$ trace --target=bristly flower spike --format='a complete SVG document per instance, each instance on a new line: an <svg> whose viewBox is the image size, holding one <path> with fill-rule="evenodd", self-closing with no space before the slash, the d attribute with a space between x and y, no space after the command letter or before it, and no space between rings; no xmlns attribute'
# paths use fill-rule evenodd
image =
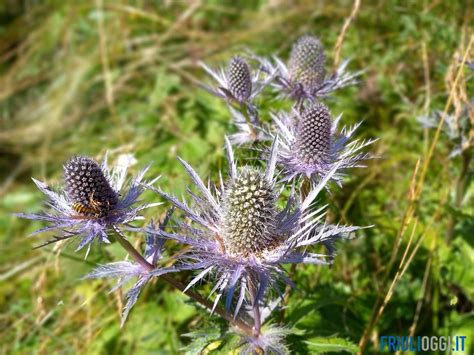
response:
<svg viewBox="0 0 474 355"><path fill-rule="evenodd" d="M344 61L332 75L326 75L325 70L325 59L324 49L320 41L316 36L304 35L297 40L293 46L287 66L282 60L277 57L273 57L273 61L261 57L253 56L259 61L261 66L261 70L267 73L273 73L277 72L273 85L281 94L288 96L300 103L306 100L315 101L316 99L329 96L333 92L344 87L355 84L357 82L356 78L362 74L362 70L351 74L346 71L349 60Z"/></svg>
<svg viewBox="0 0 474 355"><path fill-rule="evenodd" d="M325 77L325 59L324 49L318 38L311 36L303 36L293 45L288 64L288 72L290 81L296 91L301 89L309 93L313 92L323 84Z"/></svg>
<svg viewBox="0 0 474 355"><path fill-rule="evenodd" d="M229 179L223 186L207 187L188 163L181 161L201 194L190 194L194 202L192 206L164 192L152 188L184 213L188 219L179 222L175 233L160 232L162 236L190 246L186 253L180 255L175 268L183 270L201 270L189 284L188 289L209 275L216 282L212 293L217 292L214 304L225 294L225 305L228 310L233 303L235 316L245 303L259 307L268 289L272 289L281 295L279 287L282 282L292 285L281 264L295 263L329 264L326 256L312 253L306 249L310 246L336 239L358 229L358 227L328 226L321 222L324 215L324 207L315 211L310 207L318 194L337 169L337 165L312 191L302 205L298 205L292 197L287 201L286 209L280 210L276 202L280 196L276 183L277 178L275 167L279 140L275 139L265 170L253 167L237 168L230 142L226 139L226 147L229 165Z"/></svg>
<svg viewBox="0 0 474 355"><path fill-rule="evenodd" d="M229 138L233 144L241 144L264 140L266 136L262 135L262 125L259 118L257 109L253 101L271 81L276 74L276 71L266 74L260 71L258 71L253 74L248 63L243 57L236 56L231 59L226 68L222 68L214 70L209 67L204 63L200 63L201 67L217 82L217 86L201 85L204 89L216 96L225 99L231 111L235 125L238 131ZM233 108L237 106L240 112Z"/></svg>
<svg viewBox="0 0 474 355"><path fill-rule="evenodd" d="M325 178L334 167L338 165L338 170L331 175L331 179L341 185L344 170L353 167L363 167L362 161L374 157L368 153L360 151L377 140L372 139L366 140L350 140L361 122L350 128L343 127L339 132L337 128L341 116L337 117L335 121L332 120L328 107L321 103L317 102L307 107L301 114L294 110L292 116L282 112L278 115L272 115L280 137L282 137L282 143L280 147L278 162L283 167L283 181L289 181L302 177L310 178L313 182Z"/></svg>
<svg viewBox="0 0 474 355"><path fill-rule="evenodd" d="M247 101L250 97L252 93L252 79L249 67L247 63L243 58L239 57L233 57L227 67L226 72L226 77L230 94L234 98L239 102L243 102Z"/></svg>
<svg viewBox="0 0 474 355"><path fill-rule="evenodd" d="M216 87L202 84L202 87L211 93L217 96L225 99L231 102L234 101L237 103L251 105L252 101L268 84L272 78L271 74L262 80L261 76L262 72L258 71L253 76L250 67L247 61L240 56L236 56L231 59L226 68L222 68L215 70L200 61L199 65L218 83Z"/></svg>
<svg viewBox="0 0 474 355"><path fill-rule="evenodd" d="M40 214L17 214L21 217L34 220L44 220L50 225L38 230L34 234L49 231L57 231L61 234L43 245L47 245L53 242L79 236L80 240L77 251L88 245L89 253L91 243L96 239L101 242L109 243L107 232L141 218L139 212L144 209L157 204L137 204L139 197L143 191L142 181L148 167L143 170L133 179L127 189L123 189L126 173L128 166L119 166L110 173L105 160L101 165L90 157L82 156L75 156L64 165L65 188L61 191L54 191L46 184L37 180L33 179L38 188L47 196L47 205L52 209Z"/></svg>

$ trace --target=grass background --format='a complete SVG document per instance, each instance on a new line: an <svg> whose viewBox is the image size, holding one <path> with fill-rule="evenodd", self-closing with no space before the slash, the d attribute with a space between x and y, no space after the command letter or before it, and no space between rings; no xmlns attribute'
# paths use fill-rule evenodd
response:
<svg viewBox="0 0 474 355"><path fill-rule="evenodd" d="M32 249L47 237L26 237L42 224L17 219L10 213L19 211L38 212L42 207L42 197L29 178L33 176L54 185L61 183L62 163L76 153L102 158L107 150L112 160L123 154L133 153L137 160L134 171L153 161L151 175L163 175L158 184L166 191L181 193L190 182L175 159L178 154L196 167L201 176L212 175L226 163L222 153L223 135L232 129L226 106L194 85L205 77L195 63L200 59L215 65L248 48L262 55L287 55L293 41L305 32L319 36L326 48L329 70L335 55L334 47L353 5L350 1L150 1L26 1L4 0L0 2L0 338L1 353L139 353L180 353L191 340L181 335L201 329L210 322L206 313L187 302L187 298L158 280L146 287L123 330L118 327L123 295L118 291L107 295L113 281L80 281L95 264L125 256L117 245L95 249L85 262L71 244ZM340 56L352 58L351 70L367 69L359 86L339 91L327 102L335 116L343 111L346 122L366 120L358 136L381 138L371 149L382 158L371 162L368 168L354 170L344 187L330 195L330 220L359 225L375 224L356 239L339 244L339 254L332 268L309 267L298 270L297 289L293 292L283 321L298 332L287 340L292 350L302 353L347 348L357 351L359 340L367 340L366 352L377 352L378 335L467 335L472 354L474 279L474 241L472 163L466 176L468 182L462 203L456 203L457 180L467 159L448 157L453 145L444 135L422 129L415 118L436 109L454 111L474 94L467 70L461 70L459 79L454 86L460 59L468 47L474 20L471 1L383 1L364 1L345 34ZM223 342L203 341L206 351L226 352ZM164 208L147 212L147 218L158 217ZM454 233L450 242L446 242L446 233ZM421 164L413 179L418 160ZM472 48L466 57L474 57Z"/></svg>

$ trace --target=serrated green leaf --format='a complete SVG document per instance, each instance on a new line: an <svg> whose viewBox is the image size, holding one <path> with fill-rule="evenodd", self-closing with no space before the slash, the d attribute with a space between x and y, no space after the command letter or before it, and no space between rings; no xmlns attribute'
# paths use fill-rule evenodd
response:
<svg viewBox="0 0 474 355"><path fill-rule="evenodd" d="M355 344L348 340L342 338L332 337L325 338L321 337L316 337L309 340L305 341L311 351L320 352L325 352L342 351L346 352L355 353L359 351L359 347Z"/></svg>

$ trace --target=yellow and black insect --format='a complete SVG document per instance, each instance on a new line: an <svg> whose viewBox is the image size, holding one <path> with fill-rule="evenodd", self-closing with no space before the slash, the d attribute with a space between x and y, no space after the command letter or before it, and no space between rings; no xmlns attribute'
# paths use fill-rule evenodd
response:
<svg viewBox="0 0 474 355"><path fill-rule="evenodd" d="M109 210L109 206L94 199L93 194L91 194L89 198L89 206L84 205L83 203L77 202L72 203L71 208L78 213L83 216L96 217L96 218L103 217Z"/></svg>

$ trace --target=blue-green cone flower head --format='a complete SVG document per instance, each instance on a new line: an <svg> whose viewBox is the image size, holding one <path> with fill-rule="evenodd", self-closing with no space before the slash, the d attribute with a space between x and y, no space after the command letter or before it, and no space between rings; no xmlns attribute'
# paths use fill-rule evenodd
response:
<svg viewBox="0 0 474 355"><path fill-rule="evenodd" d="M325 58L324 49L319 39L313 36L305 35L299 39L293 46L288 64L289 77L293 84L296 85L300 84L306 92L311 92L321 86L325 78Z"/></svg>
<svg viewBox="0 0 474 355"><path fill-rule="evenodd" d="M326 59L323 46L317 37L309 35L304 35L295 42L290 53L289 59L286 63L279 58L275 56L270 60L263 57L253 56L260 64L260 70L269 75L274 75L275 79L272 85L280 95L289 97L295 100L300 104L307 100L313 103L319 98L328 96L335 91L350 85L357 83L357 77L361 75L363 71L351 73L346 69L350 60L344 60L335 71L326 73L325 66Z"/></svg>
<svg viewBox="0 0 474 355"><path fill-rule="evenodd" d="M66 187L66 195L71 205L75 206L76 210L79 214L88 215L94 214L104 216L118 204L118 194L111 186L109 180L105 175L103 170L99 164L94 160L90 158L81 156L77 156L68 161L64 166L64 176Z"/></svg>
<svg viewBox="0 0 474 355"><path fill-rule="evenodd" d="M55 231L59 234L43 245L47 245L57 241L73 237L79 237L80 239L77 251L87 245L89 250L93 240L108 243L108 233L110 229L118 230L119 227L141 218L139 211L156 204L137 204L138 199L143 191L142 181L147 168L143 169L136 177L132 179L127 189L123 188L126 175L127 167L122 166L109 173L106 162L100 164L90 157L82 156L75 156L64 165L64 175L65 187L56 192L43 182L33 179L36 185L47 196L47 205L51 208L40 214L17 214L18 216L29 219L47 221L49 225L36 231L34 235L47 231Z"/></svg>
<svg viewBox="0 0 474 355"><path fill-rule="evenodd" d="M226 77L228 85L228 89L233 97L239 102L243 102L247 101L252 93L252 79L250 69L247 63L243 58L237 56L232 58L228 65L226 69Z"/></svg>
<svg viewBox="0 0 474 355"><path fill-rule="evenodd" d="M319 102L314 102L306 107L302 113L295 111L291 114L283 113L273 116L275 124L279 128L279 133L283 142L279 151L278 162L283 167L283 180L289 181L301 177L309 178L315 181L325 178L329 172L337 165L339 170L332 174L331 179L340 185L344 176L344 170L353 167L363 167L362 161L373 157L370 153L366 153L361 150L377 140L371 139L367 140L351 139L362 121L352 127L343 127L338 131L338 124L341 118L341 114L333 120L331 113L327 106Z"/></svg>
<svg viewBox="0 0 474 355"><path fill-rule="evenodd" d="M272 184L265 178L265 174L257 168L249 167L244 167L239 171L237 176L226 189L226 194L223 202L224 206L223 225L223 237L226 249L231 254L240 255L244 256L249 254L258 252L268 248L274 241L275 230L276 202L276 197L274 193Z"/></svg>
<svg viewBox="0 0 474 355"><path fill-rule="evenodd" d="M297 125L296 134L296 139L294 143L294 152L303 163L310 164L323 164L328 161L331 145L331 116L327 106L321 103L315 103L304 111Z"/></svg>

